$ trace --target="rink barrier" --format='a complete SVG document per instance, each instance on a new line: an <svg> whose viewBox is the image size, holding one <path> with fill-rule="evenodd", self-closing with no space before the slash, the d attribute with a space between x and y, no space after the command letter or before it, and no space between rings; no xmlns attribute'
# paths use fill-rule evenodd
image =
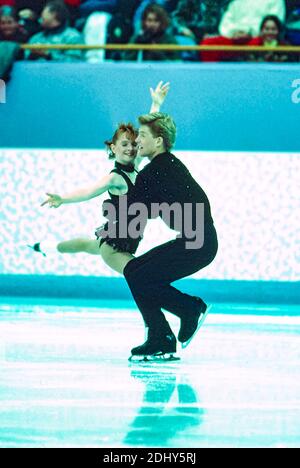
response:
<svg viewBox="0 0 300 468"><path fill-rule="evenodd" d="M0 297L27 297L57 299L69 299L99 301L130 301L134 307L132 296L124 278L41 275L0 275ZM240 303L300 305L300 282L244 281L208 280L186 279L173 284L184 292L194 295L201 296L208 302L217 303ZM300 316L300 307L293 312Z"/></svg>
<svg viewBox="0 0 300 468"><path fill-rule="evenodd" d="M96 45L76 44L24 44L20 47L24 50L80 50L84 51L89 50L101 50L134 51L144 50L151 51L169 51L173 52L176 51L180 52L189 51L215 51L238 52L275 52L300 53L300 46L280 46L272 47L268 46L226 45L223 46L219 45L187 45L165 44L157 44L153 45L149 44L100 44Z"/></svg>
<svg viewBox="0 0 300 468"><path fill-rule="evenodd" d="M150 105L149 87L161 80L171 81L171 90L163 110L174 117L178 130L175 150L196 151L299 152L300 77L299 64L242 63L156 62L109 62L90 64L85 62L61 63L21 61L15 64L11 78L6 87L6 105L0 105L0 147L5 148L102 149L102 143L120 121L136 121L137 116L146 112ZM189 87L185 86L188 75Z"/></svg>

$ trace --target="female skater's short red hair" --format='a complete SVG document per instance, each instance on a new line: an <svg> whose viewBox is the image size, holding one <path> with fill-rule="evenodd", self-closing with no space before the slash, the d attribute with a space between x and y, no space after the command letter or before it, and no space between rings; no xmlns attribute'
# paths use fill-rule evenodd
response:
<svg viewBox="0 0 300 468"><path fill-rule="evenodd" d="M109 156L109 159L115 159L115 156L111 149L111 145L113 144L115 145L119 137L125 133L128 134L129 138L134 142L138 135L138 132L136 128L130 123L124 124L126 123L120 123L115 131L111 140L107 140L103 143L106 145Z"/></svg>

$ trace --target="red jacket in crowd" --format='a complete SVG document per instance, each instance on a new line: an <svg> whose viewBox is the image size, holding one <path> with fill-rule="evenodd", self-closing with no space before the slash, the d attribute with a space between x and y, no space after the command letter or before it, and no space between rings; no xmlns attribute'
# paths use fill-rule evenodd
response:
<svg viewBox="0 0 300 468"><path fill-rule="evenodd" d="M0 0L0 7L3 6L15 6L15 1L13 0Z"/></svg>
<svg viewBox="0 0 300 468"><path fill-rule="evenodd" d="M0 7L5 5L6 6L16 6L16 1L14 0L0 0ZM68 6L76 7L80 6L81 0L64 0L65 4L70 5ZM24 1L23 3L25 3Z"/></svg>
<svg viewBox="0 0 300 468"><path fill-rule="evenodd" d="M235 53L230 51L200 51L200 60L204 62L214 62L229 61L235 57ZM204 46L205 45L210 46L214 45L227 46L234 45L234 40L226 37L219 36L212 37L206 38L199 44Z"/></svg>

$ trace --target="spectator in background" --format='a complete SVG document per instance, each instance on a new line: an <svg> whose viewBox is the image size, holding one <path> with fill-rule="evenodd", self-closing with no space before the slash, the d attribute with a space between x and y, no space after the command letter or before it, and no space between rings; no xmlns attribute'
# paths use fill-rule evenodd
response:
<svg viewBox="0 0 300 468"><path fill-rule="evenodd" d="M81 0L78 10L78 17L75 24L76 28L83 33L83 35L88 45L105 43L105 41L107 34L107 25L111 19L111 15L116 11L117 0ZM88 60L98 62L97 55L103 56L103 51L91 51L86 54L89 56Z"/></svg>
<svg viewBox="0 0 300 468"><path fill-rule="evenodd" d="M74 29L69 27L69 12L66 6L59 1L50 1L44 8L41 15L41 23L42 31L31 38L29 42L31 44L64 44L68 45L75 44L81 44L83 40L79 32ZM27 51L26 58L34 60L74 61L83 59L82 51L77 50L51 50L47 51L39 49L41 50Z"/></svg>
<svg viewBox="0 0 300 468"><path fill-rule="evenodd" d="M156 4L161 6L171 15L176 8L179 0L138 0L138 5L133 19L133 23L135 32L135 34L139 34L141 32L142 22L142 17L143 13L148 6L152 4Z"/></svg>
<svg viewBox="0 0 300 468"><path fill-rule="evenodd" d="M19 13L19 17L22 19L28 19L28 18L32 20L38 18L46 5L50 0L15 0L15 6ZM66 5L69 11L71 23L73 24L77 16L78 8L82 0L59 0Z"/></svg>
<svg viewBox="0 0 300 468"><path fill-rule="evenodd" d="M172 15L173 25L177 34L192 38L197 44L205 34L214 34L218 33L218 27L222 13L230 1L231 0L179 0L177 8Z"/></svg>
<svg viewBox="0 0 300 468"><path fill-rule="evenodd" d="M103 9L95 11L90 14L87 19L84 19L85 24L82 32L83 34L85 44L90 45L105 45L107 37L108 26L111 20L112 16L107 10L111 9L113 12L112 3L115 7L115 2L110 2L110 8L105 8L105 5L103 5ZM105 50L90 50L86 52L86 58L87 62L92 63L99 63L104 61L105 57ZM107 4L109 2L95 2L94 0L90 2L86 2L90 4L101 3Z"/></svg>
<svg viewBox="0 0 300 468"><path fill-rule="evenodd" d="M228 5L232 0L202 0L203 10L203 34L218 34L218 29L221 18Z"/></svg>
<svg viewBox="0 0 300 468"><path fill-rule="evenodd" d="M47 0L14 0L15 6L18 13L19 22L23 28L27 32L28 38L29 38L40 31L41 29L38 19L40 15L42 10L47 2Z"/></svg>
<svg viewBox="0 0 300 468"><path fill-rule="evenodd" d="M240 40L245 42L249 41L252 37L258 36L260 32L260 26L264 17L268 15L275 15L284 23L286 14L285 0L232 0L222 17L219 28L220 35L224 37Z"/></svg>
<svg viewBox="0 0 300 468"><path fill-rule="evenodd" d="M0 8L0 41L9 41L19 43L25 43L28 37L26 33L19 24L18 21L16 12L14 8L9 6L4 6Z"/></svg>
<svg viewBox="0 0 300 468"><path fill-rule="evenodd" d="M170 18L166 10L162 7L156 4L152 4L147 7L143 13L142 18L142 32L139 34L132 37L129 43L136 44L178 44L174 36L167 32L170 25ZM137 60L140 56L142 60L148 61L175 60L179 59L179 55L177 52L169 51L154 51L131 51L125 52L124 57L125 60Z"/></svg>
<svg viewBox="0 0 300 468"><path fill-rule="evenodd" d="M259 36L261 23L264 17L270 14L273 14L284 21L285 15L285 0L232 0L227 7L223 15L220 23L219 30L221 35L214 37L205 37L200 45L218 45L222 46L241 45L248 45L253 36ZM201 51L199 60L212 62L227 61L241 61L245 60L245 54L240 52L226 51Z"/></svg>
<svg viewBox="0 0 300 468"><path fill-rule="evenodd" d="M199 0L180 0L177 8L174 12L172 16L173 24L176 34L184 36L192 39L195 43L199 41L203 35L202 30L202 2Z"/></svg>
<svg viewBox="0 0 300 468"><path fill-rule="evenodd" d="M29 38L38 33L41 29L39 21L39 15L34 11L30 9L23 9L18 13L19 21L19 22L27 33Z"/></svg>
<svg viewBox="0 0 300 468"><path fill-rule="evenodd" d="M134 23L133 19L137 9L140 4L141 0L118 0L116 6L115 11L108 25L107 32L107 43L114 44L127 44L135 33L134 28ZM106 51L106 58L113 60L122 60L124 54L120 51Z"/></svg>
<svg viewBox="0 0 300 468"><path fill-rule="evenodd" d="M13 7L7 6L2 6L0 9L0 79L9 80L10 76L10 72L15 61L23 58L23 52L20 48L19 44L25 42L28 38L18 23L16 12Z"/></svg>
<svg viewBox="0 0 300 468"><path fill-rule="evenodd" d="M50 0L14 0L15 8L19 11L26 9L33 11L36 15L40 16L41 13L45 6L49 1ZM76 9L80 6L81 0L60 0L62 4L63 2L72 12L72 9Z"/></svg>
<svg viewBox="0 0 300 468"><path fill-rule="evenodd" d="M85 22L83 33L86 44L103 44L107 43L120 44L127 44L132 36L133 32L132 20L135 12L141 0L87 0L82 3L80 11L82 16L81 20ZM93 63L102 62L104 59L117 60L122 60L122 51L115 51L92 50L86 53L86 58L88 62Z"/></svg>
<svg viewBox="0 0 300 468"><path fill-rule="evenodd" d="M117 0L116 6L113 15L110 27L109 26L110 31L109 34L110 38L109 43L127 43L135 32L134 27L134 19L136 12L138 8L141 3L141 0Z"/></svg>
<svg viewBox="0 0 300 468"><path fill-rule="evenodd" d="M252 39L248 44L250 46L258 46L273 47L287 45L287 42L283 38L283 26L280 20L276 16L272 15L267 15L263 20L261 24L260 31L260 35L257 37ZM259 52L250 52L247 57L247 61L266 62L289 62L289 57L287 53L268 51L263 53Z"/></svg>

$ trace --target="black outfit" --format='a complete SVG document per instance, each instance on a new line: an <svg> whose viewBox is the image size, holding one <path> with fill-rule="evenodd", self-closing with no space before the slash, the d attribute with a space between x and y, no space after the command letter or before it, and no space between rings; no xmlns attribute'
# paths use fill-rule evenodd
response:
<svg viewBox="0 0 300 468"><path fill-rule="evenodd" d="M191 275L210 264L216 255L218 247L218 243L208 199L203 190L193 178L183 163L170 153L163 153L154 158L138 175L130 202L141 202L147 205L149 214L152 203L166 203L170 205L176 202L182 206L188 202L192 208L193 219L196 215L196 204L201 202L204 206L204 243L202 247L197 249L188 249L186 245L187 240L182 228L181 232L182 238L178 238L157 247L143 255L130 261L125 268L124 274L137 305L152 336L161 337L169 334L174 338L170 327L161 310L163 308L181 318L186 317L186 314L196 314L203 301L199 298L184 294L170 285L175 281ZM174 230L174 223L170 218L169 227Z"/></svg>
<svg viewBox="0 0 300 468"><path fill-rule="evenodd" d="M165 31L161 31L157 33L153 33L150 31L145 31L139 35L131 38L129 43L136 44L147 44L151 45L159 44L157 45L170 44L177 44L176 38L171 34ZM180 57L178 51L166 51L162 50L156 51L150 50L146 50L141 52L141 56L143 61L165 61L178 60ZM124 54L124 60L137 60L139 55L139 51L126 51Z"/></svg>
<svg viewBox="0 0 300 468"><path fill-rule="evenodd" d="M120 198L127 196L129 198L134 187L133 183L126 173L137 172L133 165L123 165L117 162L116 161L115 168L110 172L120 174L127 183L128 190L126 194L122 196L111 194L109 191L110 198L109 200L105 200L104 205L108 203L112 204L115 209L116 219L109 219L109 210L104 207L103 210L103 215L108 218L108 222L96 230L96 236L100 241L100 247L105 242L113 247L116 251L123 252L127 252L133 254L136 252L142 237L134 238L130 237L128 233L127 238L122 238L120 235L118 218L119 220L119 208ZM114 224L116 224L116 235L109 237L109 226ZM128 223L135 217L127 216Z"/></svg>

